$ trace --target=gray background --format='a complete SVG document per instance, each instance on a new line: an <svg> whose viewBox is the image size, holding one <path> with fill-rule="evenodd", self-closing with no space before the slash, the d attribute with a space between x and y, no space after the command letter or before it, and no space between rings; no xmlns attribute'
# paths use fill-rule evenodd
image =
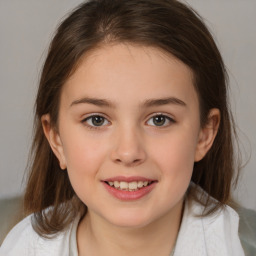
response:
<svg viewBox="0 0 256 256"><path fill-rule="evenodd" d="M64 15L82 0L0 0L0 124L0 198L21 195L23 188L22 182L32 135L32 129L33 107L38 77L48 44L58 23ZM221 51L230 74L231 92L231 101L234 114L240 130L239 135L242 143L245 160L251 155L248 164L244 167L238 189L233 193L243 206L256 210L256 188L255 184L256 178L256 138L255 134L256 128L256 103L255 99L256 89L256 0L188 0L187 2L197 10L205 19L207 24L212 32Z"/></svg>

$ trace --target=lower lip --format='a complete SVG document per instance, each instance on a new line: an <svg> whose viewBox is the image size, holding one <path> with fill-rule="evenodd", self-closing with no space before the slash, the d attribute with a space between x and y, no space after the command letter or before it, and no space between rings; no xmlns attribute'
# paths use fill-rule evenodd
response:
<svg viewBox="0 0 256 256"><path fill-rule="evenodd" d="M128 201L137 200L145 196L151 192L154 188L156 184L156 182L154 182L147 186L141 188L136 191L129 191L119 190L111 186L110 186L104 182L103 183L103 184L106 189L111 195L120 200L124 201Z"/></svg>

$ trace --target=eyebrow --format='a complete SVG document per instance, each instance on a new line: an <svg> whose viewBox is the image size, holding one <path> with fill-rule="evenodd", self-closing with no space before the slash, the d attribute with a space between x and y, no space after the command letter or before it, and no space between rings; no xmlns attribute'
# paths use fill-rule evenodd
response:
<svg viewBox="0 0 256 256"><path fill-rule="evenodd" d="M140 107L143 108L172 104L180 106L186 106L186 103L183 101L175 97L168 97L164 98L154 99L149 99L145 100L141 105L140 103ZM115 104L112 102L106 99L84 97L84 98L79 99L72 102L70 106L71 107L75 105L82 104L90 104L95 105L101 107L116 108Z"/></svg>

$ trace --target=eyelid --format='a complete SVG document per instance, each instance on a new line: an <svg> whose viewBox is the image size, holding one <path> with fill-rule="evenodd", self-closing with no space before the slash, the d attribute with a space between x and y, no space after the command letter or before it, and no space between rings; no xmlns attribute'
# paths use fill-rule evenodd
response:
<svg viewBox="0 0 256 256"><path fill-rule="evenodd" d="M101 113L92 113L82 119L81 121L84 125L90 129L101 129L107 125L97 126L95 126L87 124L87 120L95 116L99 116L105 119L109 124L110 122L106 116L105 118L105 115ZM146 123L150 121L149 120L157 116L162 116L166 118L170 123L176 123L175 119L168 114L162 112L158 112L153 114L148 117ZM168 125L159 126L155 125L149 125L151 126L159 128L163 128L171 126L170 125L170 124Z"/></svg>
<svg viewBox="0 0 256 256"><path fill-rule="evenodd" d="M152 118L156 117L157 116L162 116L166 118L168 120L169 120L170 123L176 123L176 121L173 117L168 114L161 112L157 112L159 113L155 113L150 116L147 120L147 122ZM169 125L159 126L155 125L152 127L163 128L171 126Z"/></svg>
<svg viewBox="0 0 256 256"><path fill-rule="evenodd" d="M91 113L83 116L82 118L82 122L83 121L94 116L100 116L106 119L108 119L108 117L106 117L106 115L102 113L98 112L94 112L96 113Z"/></svg>
<svg viewBox="0 0 256 256"><path fill-rule="evenodd" d="M173 116L164 112L155 112L151 114L150 113L149 118L151 118L157 116L164 116L173 120L174 122L175 118Z"/></svg>
<svg viewBox="0 0 256 256"><path fill-rule="evenodd" d="M91 129L103 129L101 128L107 126L105 125L99 126L95 126L87 124L87 120L96 116L100 116L100 117L104 118L105 121L106 119L109 124L110 122L107 117L103 116L105 115L101 113L93 113L91 114L90 114L82 119L81 122L82 123L88 128Z"/></svg>

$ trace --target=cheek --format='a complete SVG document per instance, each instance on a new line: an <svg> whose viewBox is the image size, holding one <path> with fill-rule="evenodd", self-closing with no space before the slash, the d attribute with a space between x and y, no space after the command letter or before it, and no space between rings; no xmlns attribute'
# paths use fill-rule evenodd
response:
<svg viewBox="0 0 256 256"><path fill-rule="evenodd" d="M167 206L174 205L180 200L181 200L186 192L191 180L191 178L193 171L194 161L195 143L187 137L186 139L183 137L178 137L174 138L169 138L168 143L162 143L162 147L155 147L152 153L153 164L158 168L161 172L160 180L162 184L161 189L161 195L167 195L167 198L163 196L158 198L159 202L161 202Z"/></svg>
<svg viewBox="0 0 256 256"><path fill-rule="evenodd" d="M94 140L88 138L86 139L82 137L78 136L69 137L69 140L63 143L63 147L67 165L67 170L70 181L74 190L80 199L86 204L92 200L92 196L91 191L95 191L95 181L98 182L98 174L104 160L105 154L106 156L104 145Z"/></svg>
<svg viewBox="0 0 256 256"><path fill-rule="evenodd" d="M87 136L81 136L77 133L76 135L70 136L68 140L63 142L63 149L67 164L67 168L72 175L79 177L86 176L97 172L101 164L104 159L106 150L104 144L99 141L94 139Z"/></svg>
<svg viewBox="0 0 256 256"><path fill-rule="evenodd" d="M160 141L152 147L151 157L157 164L165 175L170 176L175 179L183 178L187 176L190 177L192 173L193 169L194 162L194 158L196 147L196 136L190 133L175 133L175 137L171 135Z"/></svg>

